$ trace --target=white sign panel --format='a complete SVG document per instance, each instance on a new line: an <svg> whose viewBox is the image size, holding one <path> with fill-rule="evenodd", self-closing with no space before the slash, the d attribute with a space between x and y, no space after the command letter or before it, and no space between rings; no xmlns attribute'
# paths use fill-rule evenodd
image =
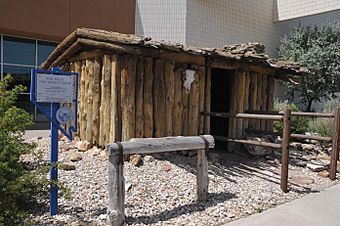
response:
<svg viewBox="0 0 340 226"><path fill-rule="evenodd" d="M74 96L74 92L73 77L68 75L57 75L38 73L36 79L37 77L36 86L36 94L37 102L58 103L62 102L65 103L72 103Z"/></svg>

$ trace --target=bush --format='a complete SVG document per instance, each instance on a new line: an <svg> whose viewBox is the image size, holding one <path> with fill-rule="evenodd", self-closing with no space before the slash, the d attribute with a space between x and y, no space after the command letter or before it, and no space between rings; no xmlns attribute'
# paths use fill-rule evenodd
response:
<svg viewBox="0 0 340 226"><path fill-rule="evenodd" d="M309 128L310 132L315 132L321 135L322 136L327 136L332 137L333 135L333 121L332 119L324 118L318 118L311 120L309 123ZM327 102L326 103L323 110L324 113L332 113L335 109L340 107L340 102L336 100L332 100Z"/></svg>
<svg viewBox="0 0 340 226"><path fill-rule="evenodd" d="M292 119L291 132L291 133L298 134L303 134L308 131L309 119L305 117L301 117L293 116L290 118ZM292 103L288 103L288 100L282 101L275 99L274 102L274 110L277 111L282 111L287 108L295 112L300 111L298 107L294 104ZM281 122L276 121L273 123L274 129L274 130L278 132L282 132L283 128L283 123Z"/></svg>
<svg viewBox="0 0 340 226"><path fill-rule="evenodd" d="M45 175L39 170L30 171L25 168L24 164L20 163L19 159L21 155L29 153L34 149L34 145L25 143L22 137L26 128L32 124L32 117L22 109L15 107L14 105L19 93L26 89L22 86L17 86L11 90L7 90L8 86L12 79L10 76L6 76L0 83L0 211L0 225L15 225L22 224L23 220L26 215L27 210L32 208L32 205L37 204L37 200L42 200L48 196L48 188L49 182Z"/></svg>

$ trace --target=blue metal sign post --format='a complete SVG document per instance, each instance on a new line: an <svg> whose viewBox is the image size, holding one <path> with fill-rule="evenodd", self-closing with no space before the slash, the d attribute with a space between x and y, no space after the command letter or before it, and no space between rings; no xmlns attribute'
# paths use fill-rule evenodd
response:
<svg viewBox="0 0 340 226"><path fill-rule="evenodd" d="M58 210L58 188L57 184L58 176L58 129L72 141L72 133L77 131L77 114L78 92L78 73L66 72L60 71L60 68L52 68L51 71L35 69L31 71L31 80L30 101L50 120L51 132L51 141L50 164L50 178L51 182L50 187L50 214L53 215L57 214ZM74 105L74 110L69 110L60 108L60 103L62 103ZM74 123L70 125L68 131L62 127L63 124L70 123L72 120ZM39 103L50 103L50 108L47 108Z"/></svg>

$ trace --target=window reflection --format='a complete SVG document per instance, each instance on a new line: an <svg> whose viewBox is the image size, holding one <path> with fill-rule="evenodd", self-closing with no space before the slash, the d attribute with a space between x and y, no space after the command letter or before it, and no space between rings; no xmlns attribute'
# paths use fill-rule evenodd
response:
<svg viewBox="0 0 340 226"><path fill-rule="evenodd" d="M38 41L38 65L41 65L46 59L49 55L55 48L58 45L55 43L48 42Z"/></svg>
<svg viewBox="0 0 340 226"><path fill-rule="evenodd" d="M5 74L10 74L13 79L11 85L10 83L10 88L14 88L14 86L18 85L22 85L26 87L27 88L25 92L25 93L29 93L30 87L30 76L31 72L30 71L34 68L26 67L8 66L5 65L3 68L4 74L5 77L7 75Z"/></svg>
<svg viewBox="0 0 340 226"><path fill-rule="evenodd" d="M8 37L4 36L3 41L3 45L4 63L21 64L30 65L34 66L35 64L35 41L33 40L24 39L12 37Z"/></svg>

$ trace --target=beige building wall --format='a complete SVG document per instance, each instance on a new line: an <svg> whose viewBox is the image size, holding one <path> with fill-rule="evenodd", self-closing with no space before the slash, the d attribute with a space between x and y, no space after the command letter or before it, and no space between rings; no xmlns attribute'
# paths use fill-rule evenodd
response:
<svg viewBox="0 0 340 226"><path fill-rule="evenodd" d="M276 56L278 41L278 29L274 21L276 5L274 0L191 0L187 0L187 9L188 7L186 25L187 29L186 42L188 45L214 47L221 47L226 44L230 44L252 42L258 42L263 44L267 47L266 52L272 56Z"/></svg>
<svg viewBox="0 0 340 226"><path fill-rule="evenodd" d="M277 1L278 9L278 19L279 21L291 19L306 16L322 13L323 13L335 10L340 9L340 0L275 0Z"/></svg>

